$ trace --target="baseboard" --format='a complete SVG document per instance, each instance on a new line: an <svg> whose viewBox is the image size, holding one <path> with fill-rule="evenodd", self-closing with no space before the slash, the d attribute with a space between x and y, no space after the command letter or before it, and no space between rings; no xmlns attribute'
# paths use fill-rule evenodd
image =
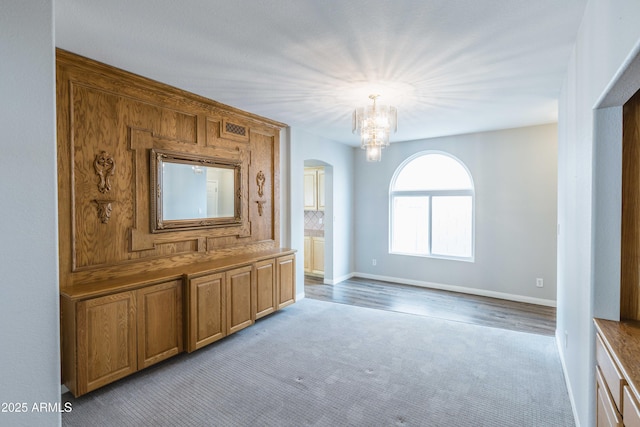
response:
<svg viewBox="0 0 640 427"><path fill-rule="evenodd" d="M557 348L561 363L563 373L572 409L573 416L576 427L581 427L578 416L573 393L565 362L564 353L562 350L562 341L556 329L555 339Z"/></svg>
<svg viewBox="0 0 640 427"><path fill-rule="evenodd" d="M350 274L345 275L332 279L333 280L324 278L324 284L333 285L352 278L355 274L354 273L350 273Z"/></svg>
<svg viewBox="0 0 640 427"><path fill-rule="evenodd" d="M65 393L69 392L69 390L63 383L61 386L61 394L65 394Z"/></svg>
<svg viewBox="0 0 640 427"><path fill-rule="evenodd" d="M296 294L296 301L297 301L301 300L305 298L305 293L303 292Z"/></svg>
<svg viewBox="0 0 640 427"><path fill-rule="evenodd" d="M390 282L415 286L449 291L462 293L489 297L519 302L523 302L528 303L552 307L556 307L556 301L532 297L473 288L422 281L377 275L355 272L350 277L359 277L363 278Z"/></svg>

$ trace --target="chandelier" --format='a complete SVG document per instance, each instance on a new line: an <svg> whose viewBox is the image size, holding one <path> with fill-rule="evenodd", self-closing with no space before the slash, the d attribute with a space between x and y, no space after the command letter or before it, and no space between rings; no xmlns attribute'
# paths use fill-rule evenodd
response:
<svg viewBox="0 0 640 427"><path fill-rule="evenodd" d="M353 113L352 124L352 133L359 131L361 136L361 148L366 150L366 160L370 162L381 161L381 150L389 145L389 137L392 129L394 133L397 131L397 108L387 105L380 105L376 102L379 95L370 95L369 98L373 101L372 105L356 109Z"/></svg>

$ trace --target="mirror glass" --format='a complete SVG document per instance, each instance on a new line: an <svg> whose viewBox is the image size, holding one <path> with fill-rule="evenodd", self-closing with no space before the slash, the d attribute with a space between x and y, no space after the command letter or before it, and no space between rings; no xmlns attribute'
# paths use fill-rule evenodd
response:
<svg viewBox="0 0 640 427"><path fill-rule="evenodd" d="M162 206L163 220L178 220L189 219L234 217L234 169L227 168L174 163L164 161L162 167Z"/></svg>
<svg viewBox="0 0 640 427"><path fill-rule="evenodd" d="M152 150L152 216L155 220L152 228L153 232L175 229L187 229L240 223L240 200L239 195L240 163L226 160L199 156L193 154L177 153L156 150Z"/></svg>

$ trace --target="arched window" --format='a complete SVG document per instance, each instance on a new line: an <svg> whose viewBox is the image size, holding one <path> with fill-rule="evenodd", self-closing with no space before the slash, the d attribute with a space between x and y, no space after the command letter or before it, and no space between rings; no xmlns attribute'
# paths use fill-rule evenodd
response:
<svg viewBox="0 0 640 427"><path fill-rule="evenodd" d="M474 187L472 177L465 165L455 157L446 153L437 151L426 151L412 156L400 165L392 178L390 188L390 253L465 260L472 261L474 254Z"/></svg>

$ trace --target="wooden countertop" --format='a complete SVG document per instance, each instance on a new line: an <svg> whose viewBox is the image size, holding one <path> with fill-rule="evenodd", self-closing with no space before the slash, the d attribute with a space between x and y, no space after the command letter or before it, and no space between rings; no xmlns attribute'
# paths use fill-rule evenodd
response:
<svg viewBox="0 0 640 427"><path fill-rule="evenodd" d="M305 236L316 237L324 237L324 230L306 229L304 230L304 234Z"/></svg>
<svg viewBox="0 0 640 427"><path fill-rule="evenodd" d="M189 265L151 271L146 271L131 275L88 283L80 283L60 290L61 296L75 300L97 297L103 295L135 289L140 287L172 280L181 279L185 276L191 278L212 273L216 271L231 269L265 259L293 254L297 251L293 249L280 248L211 260L194 263Z"/></svg>
<svg viewBox="0 0 640 427"><path fill-rule="evenodd" d="M622 371L623 375L636 396L640 396L640 321L615 321L600 319L594 319L596 329L602 338L605 345Z"/></svg>

